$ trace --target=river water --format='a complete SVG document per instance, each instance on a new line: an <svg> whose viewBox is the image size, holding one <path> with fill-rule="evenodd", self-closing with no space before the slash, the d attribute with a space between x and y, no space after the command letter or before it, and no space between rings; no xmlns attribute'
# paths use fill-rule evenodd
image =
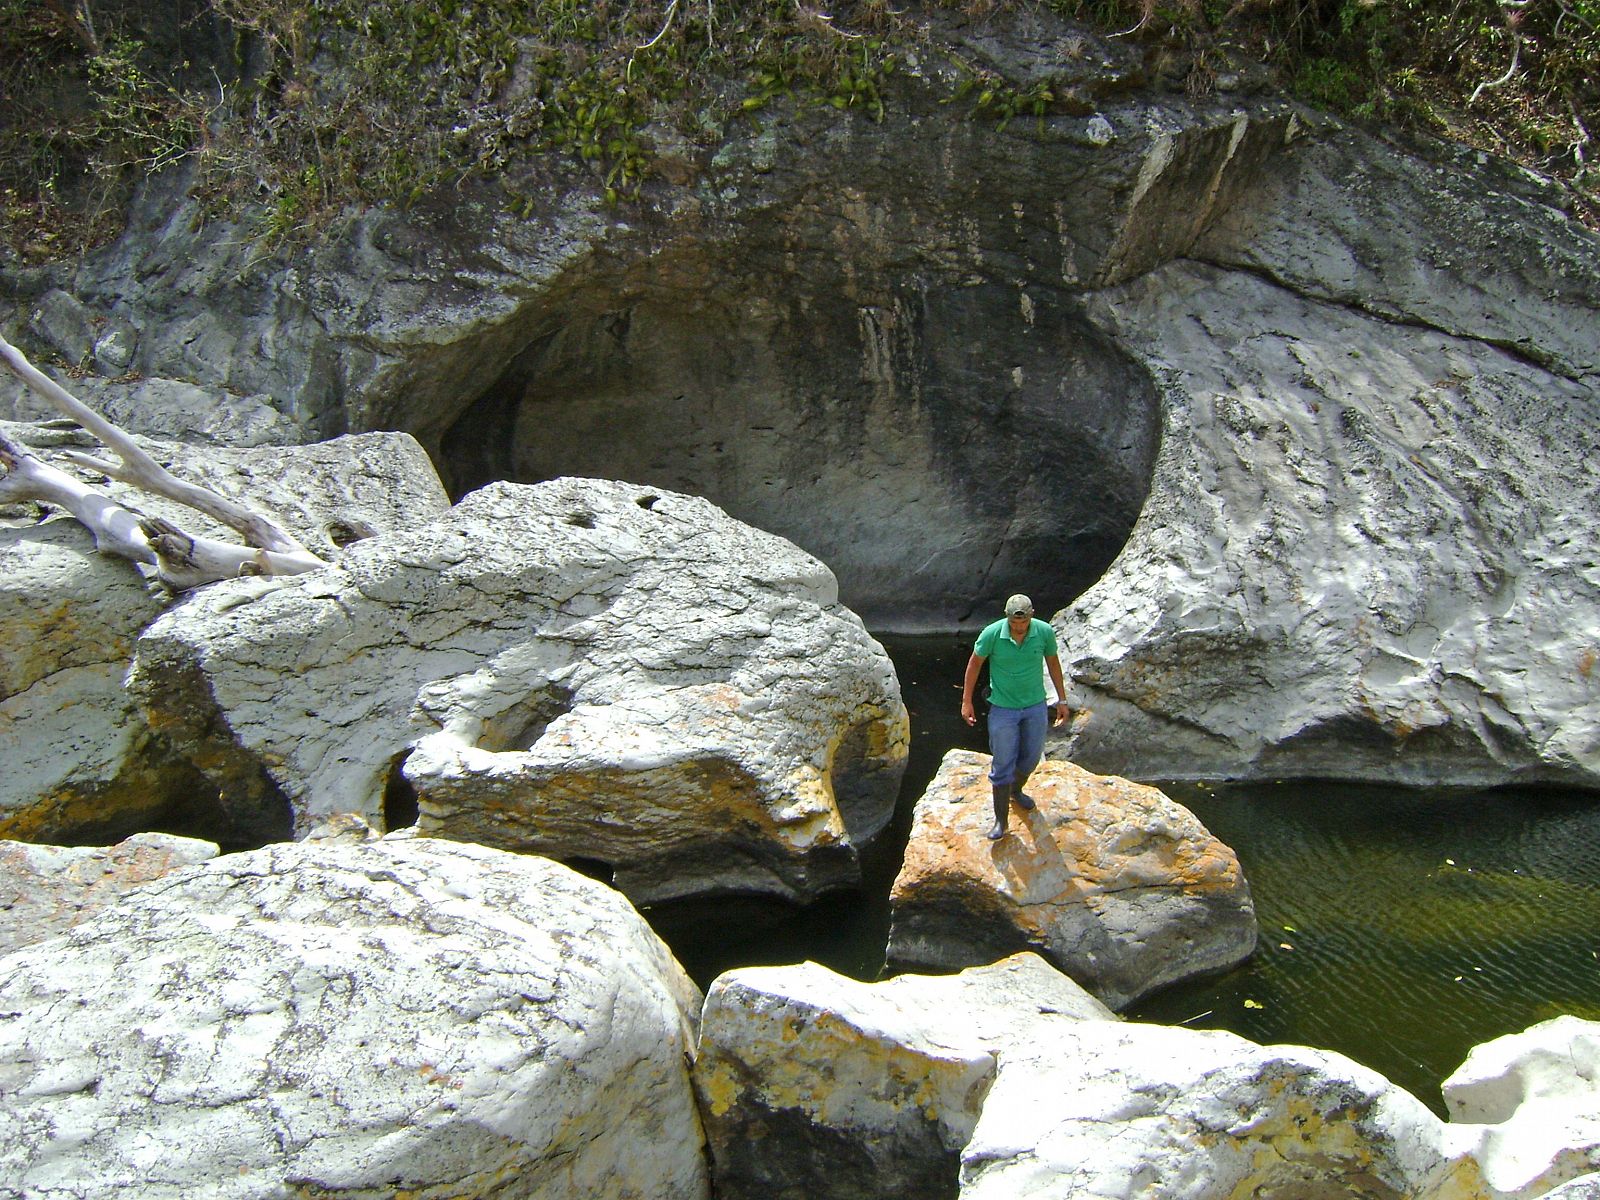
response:
<svg viewBox="0 0 1600 1200"><path fill-rule="evenodd" d="M1291 1042L1339 1051L1378 1071L1442 1113L1439 1085L1474 1045L1564 1012L1600 1020L1600 796L1548 791L1446 792L1320 783L1163 786L1238 854L1252 890L1261 934L1259 951L1248 963L1223 976L1170 988L1124 1014L1132 1019L1229 1030L1258 1042ZM863 892L835 896L777 923L751 921L745 938L667 937L702 987L726 967L812 960L858 979L875 980L882 969L889 925L888 892L900 862L914 804L949 748L986 749L981 730L970 730L958 719L959 685L971 638L879 636L895 662L912 723L912 752L894 823L866 855Z"/></svg>

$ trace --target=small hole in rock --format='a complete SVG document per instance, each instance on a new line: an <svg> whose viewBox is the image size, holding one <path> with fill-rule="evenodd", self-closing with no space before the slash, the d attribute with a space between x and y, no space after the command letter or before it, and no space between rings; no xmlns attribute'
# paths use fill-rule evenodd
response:
<svg viewBox="0 0 1600 1200"><path fill-rule="evenodd" d="M326 526L325 533L331 543L339 549L343 549L349 545L373 535L373 531L364 525L349 523L342 521L333 521Z"/></svg>
<svg viewBox="0 0 1600 1200"><path fill-rule="evenodd" d="M636 503L642 508L648 510L652 510L659 501L660 497L652 494L639 497Z"/></svg>
<svg viewBox="0 0 1600 1200"><path fill-rule="evenodd" d="M594 514L586 511L575 511L567 515L566 523L573 526L590 529L594 529L596 523Z"/></svg>
<svg viewBox="0 0 1600 1200"><path fill-rule="evenodd" d="M385 832L416 825L419 819L419 804L416 790L403 774L403 767L409 752L396 758L391 766L383 797L383 815Z"/></svg>
<svg viewBox="0 0 1600 1200"><path fill-rule="evenodd" d="M479 748L495 753L527 752L540 740L551 722L573 709L573 695L568 689L552 684L531 691L522 701L485 722L478 743Z"/></svg>

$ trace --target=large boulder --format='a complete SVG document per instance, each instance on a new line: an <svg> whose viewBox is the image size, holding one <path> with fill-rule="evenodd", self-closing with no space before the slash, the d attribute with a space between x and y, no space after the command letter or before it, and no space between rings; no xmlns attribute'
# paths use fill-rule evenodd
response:
<svg viewBox="0 0 1600 1200"><path fill-rule="evenodd" d="M38 842L108 840L158 824L176 825L206 837L236 844L287 836L289 825L281 802L218 807L214 790L196 771L168 755L161 731L147 725L124 686L134 643L142 629L174 602L128 562L97 555L88 531L64 514L41 518L30 505L0 510L0 762L0 836ZM436 473L416 441L405 434L362 434L308 446L238 448L140 440L145 451L175 474L270 513L316 552L332 559L354 540L426 521L449 505ZM123 504L204 535L238 538L189 508L80 471ZM59 447L83 449L87 438L42 425L5 425L7 435L47 457Z"/></svg>
<svg viewBox="0 0 1600 1200"><path fill-rule="evenodd" d="M969 1139L995 1078L999 1053L1040 1034L1042 1013L1077 1020L1114 1020L1110 1011L1034 955L1021 955L946 977L901 976L876 985L853 981L812 963L785 967L736 969L720 976L707 993L695 1072L719 1196L732 1200L773 1196L871 1200L892 1196L934 1198L954 1195L961 1149Z"/></svg>
<svg viewBox="0 0 1600 1200"><path fill-rule="evenodd" d="M1506 1196L1537 1197L1559 1184L1600 1170L1600 1023L1564 1015L1475 1047L1459 1069L1443 1082L1443 1096L1452 1121L1481 1124L1476 1152L1489 1183Z"/></svg>
<svg viewBox="0 0 1600 1200"><path fill-rule="evenodd" d="M962 1155L960 1200L1076 1200L1081 1197L1161 1196L1162 1200L1228 1200L1235 1197L1359 1197L1363 1200L1480 1200L1493 1195L1470 1153L1471 1139L1438 1118L1422 1102L1370 1070L1340 1055L1298 1046L1260 1046L1228 1033L1128 1023L1078 1022L1054 1029L1051 1043L1015 1067L1003 1060L977 1126Z"/></svg>
<svg viewBox="0 0 1600 1200"><path fill-rule="evenodd" d="M414 818L420 831L610 866L618 885L639 903L728 890L802 899L858 881L857 847L883 829L892 813L907 750L908 722L889 658L838 600L832 573L787 542L738 523L701 499L608 481L563 479L536 486L494 485L473 494L428 527L356 544L329 570L289 580L223 582L158 620L138 641L132 684L155 723L227 794L247 794L264 778L293 806L297 831L329 813L355 812L378 824Z"/></svg>
<svg viewBox="0 0 1600 1200"><path fill-rule="evenodd" d="M1298 295L1267 278L1186 262L1101 294L1095 305L1100 321L1162 378L1167 420L1149 502L1123 553L1105 577L1054 619L1083 714L1058 751L1093 769L1143 778L1323 776L1409 783L1481 785L1539 781L1588 787L1600 784L1600 699L1590 679L1600 651L1586 615L1600 606L1600 575L1590 543L1574 532L1600 501L1600 464L1590 452L1595 396L1592 377L1565 377L1499 345Z"/></svg>
<svg viewBox="0 0 1600 1200"><path fill-rule="evenodd" d="M548 861L450 842L395 838L376 842L311 841L229 856L164 877L60 937L0 959L0 1192L48 1200L110 1194L153 1200L201 1195L227 1200L283 1195L695 1200L707 1196L702 1139L687 1065L701 996L643 921L614 891Z"/></svg>
<svg viewBox="0 0 1600 1200"><path fill-rule="evenodd" d="M1009 834L995 843L984 837L993 820L988 755L951 750L916 807L909 843L892 891L888 960L895 967L949 969L978 964L1025 947L1040 953L1111 1007L1121 1009L1140 997L1179 980L1224 970L1250 957L1258 930L1249 889L1236 856L1183 808L1155 788L1092 774L1066 762L1043 762L1027 783L1037 809L1023 814L1013 807Z"/></svg>
<svg viewBox="0 0 1600 1200"><path fill-rule="evenodd" d="M1156 1196L1164 1200L1226 1200L1233 1197L1347 1196L1376 1200L1484 1200L1492 1195L1470 1153L1473 1132L1454 1129L1389 1081L1340 1055L1294 1046L1259 1046L1231 1034L1119 1022L1030 954L953 977L902 976L879 985L848 981L816 966L735 970L715 981L706 998L696 1072L718 1194L732 1198L774 1196L829 1200L865 1200L888 1195L973 1200Z"/></svg>
<svg viewBox="0 0 1600 1200"><path fill-rule="evenodd" d="M215 843L160 833L140 833L110 847L66 847L0 840L0 955L63 933L118 900L127 892L176 869L216 857L221 851Z"/></svg>

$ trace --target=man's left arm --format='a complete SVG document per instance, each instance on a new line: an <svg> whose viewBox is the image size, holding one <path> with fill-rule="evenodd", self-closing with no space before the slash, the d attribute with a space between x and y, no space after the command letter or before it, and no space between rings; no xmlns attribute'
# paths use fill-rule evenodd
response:
<svg viewBox="0 0 1600 1200"><path fill-rule="evenodd" d="M1067 693L1058 655L1048 655L1045 659L1047 669L1056 690L1058 699L1052 707L1051 725L1059 725L1067 719L1071 710L1067 700Z"/></svg>

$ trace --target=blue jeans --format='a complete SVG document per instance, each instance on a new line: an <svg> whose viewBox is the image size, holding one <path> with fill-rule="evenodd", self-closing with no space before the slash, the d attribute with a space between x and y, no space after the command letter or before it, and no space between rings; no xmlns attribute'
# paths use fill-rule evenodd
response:
<svg viewBox="0 0 1600 1200"><path fill-rule="evenodd" d="M1014 709L990 706L987 723L992 762L989 778L993 787L1007 787L1029 776L1041 758L1048 724L1048 704L1042 703L1023 709Z"/></svg>

